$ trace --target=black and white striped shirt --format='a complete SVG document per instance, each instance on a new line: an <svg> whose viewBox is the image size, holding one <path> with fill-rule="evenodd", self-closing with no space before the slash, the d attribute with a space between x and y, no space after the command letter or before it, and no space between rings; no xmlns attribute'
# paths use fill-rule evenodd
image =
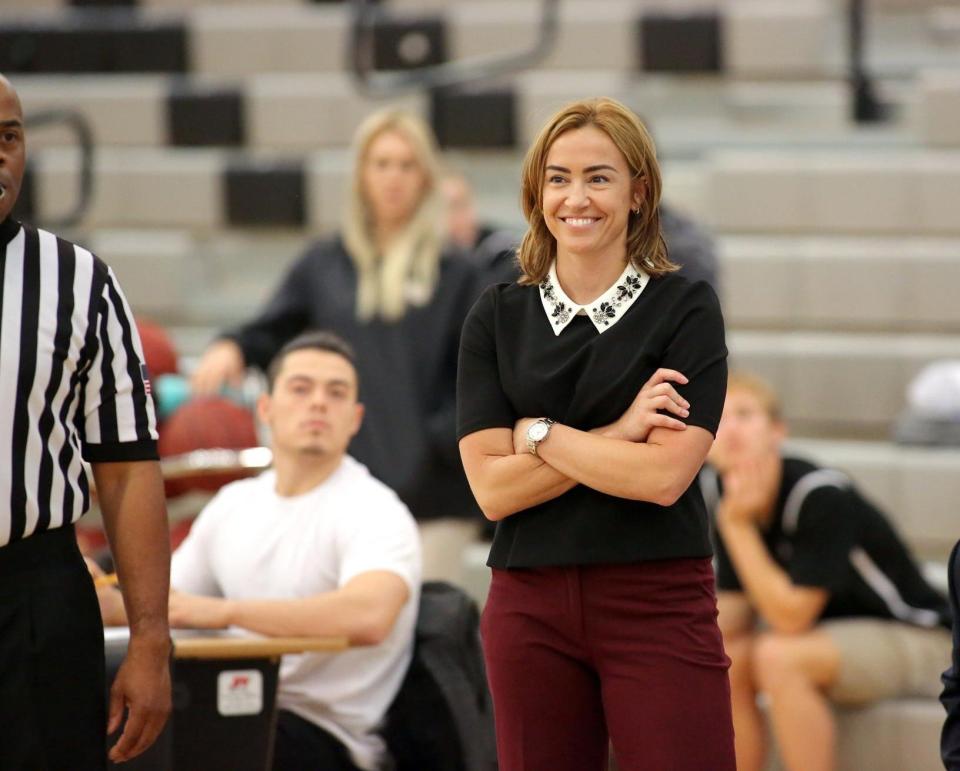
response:
<svg viewBox="0 0 960 771"><path fill-rule="evenodd" d="M130 310L112 271L93 254L50 233L7 220L0 224L0 483L0 545L77 521L89 507L89 486L83 462L156 460L156 424L142 349Z"/></svg>

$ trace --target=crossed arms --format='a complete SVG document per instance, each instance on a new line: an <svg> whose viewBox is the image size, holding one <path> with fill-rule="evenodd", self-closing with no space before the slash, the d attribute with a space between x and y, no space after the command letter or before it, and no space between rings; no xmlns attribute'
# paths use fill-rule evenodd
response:
<svg viewBox="0 0 960 771"><path fill-rule="evenodd" d="M687 383L686 377L675 370L660 369L646 382L631 405L617 422L588 432L555 423L547 440L540 445L536 457L526 450L526 429L535 418L520 419L512 430L505 428L484 429L463 437L460 442L461 456L470 486L486 517L495 521L550 500L581 484L613 496L670 506L684 493L701 467L713 440L708 430L684 424L679 418L689 414L689 405L669 382Z"/></svg>

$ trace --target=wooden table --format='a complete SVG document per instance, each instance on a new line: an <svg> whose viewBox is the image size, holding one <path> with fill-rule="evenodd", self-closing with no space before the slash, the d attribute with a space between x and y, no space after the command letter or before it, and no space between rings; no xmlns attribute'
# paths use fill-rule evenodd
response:
<svg viewBox="0 0 960 771"><path fill-rule="evenodd" d="M173 630L174 659L208 659L227 660L245 658L275 658L287 654L314 652L338 652L348 648L349 644L346 638L273 637L209 636L185 636L176 634L178 630Z"/></svg>
<svg viewBox="0 0 960 771"><path fill-rule="evenodd" d="M123 771L264 771L271 766L276 714L276 692L280 661L284 654L340 652L350 647L346 638L255 637L226 632L187 630L173 630L173 660L171 670L173 686L173 712L163 732L153 747L134 760L110 768ZM122 629L111 628L105 631L108 683L125 655L129 634Z"/></svg>

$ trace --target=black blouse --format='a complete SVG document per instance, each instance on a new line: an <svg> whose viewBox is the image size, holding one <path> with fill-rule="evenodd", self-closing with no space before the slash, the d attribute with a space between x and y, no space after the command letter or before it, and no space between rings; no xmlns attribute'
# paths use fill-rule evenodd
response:
<svg viewBox="0 0 960 771"><path fill-rule="evenodd" d="M723 320L717 298L710 286L673 275L649 281L631 306L601 333L587 315L577 315L556 335L537 287L503 284L489 287L481 296L466 319L461 338L458 379L458 437L493 427L513 427L518 418L546 416L577 429L588 430L614 422L625 412L646 380L661 366L685 373L690 382L676 389L692 404L686 423L716 432L725 398L727 371ZM706 508L698 485L694 482L675 504L668 507L616 497L579 485L555 499L515 514L499 522L488 565L503 568L630 562L667 558L711 556Z"/></svg>

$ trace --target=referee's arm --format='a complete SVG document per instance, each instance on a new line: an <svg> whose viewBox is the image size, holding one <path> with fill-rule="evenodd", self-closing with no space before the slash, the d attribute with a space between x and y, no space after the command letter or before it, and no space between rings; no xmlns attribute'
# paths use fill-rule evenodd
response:
<svg viewBox="0 0 960 771"><path fill-rule="evenodd" d="M104 524L122 585L130 632L128 651L111 687L107 731L112 734L120 725L125 708L128 712L123 734L110 751L111 760L118 762L130 759L149 747L159 734L171 709L168 614L170 548L162 478L158 461L156 422L142 348L130 309L111 269L99 262L97 275L103 282L98 287L97 346L84 381L84 457L92 464Z"/></svg>
<svg viewBox="0 0 960 771"><path fill-rule="evenodd" d="M123 734L110 751L111 761L122 762L139 754L152 744L162 729L171 707L169 663L170 643L167 616L170 552L161 474L157 461L92 463L104 525L114 554L130 630L130 640L126 658L114 681L110 695L108 733L113 733L120 725L124 708L129 711Z"/></svg>

